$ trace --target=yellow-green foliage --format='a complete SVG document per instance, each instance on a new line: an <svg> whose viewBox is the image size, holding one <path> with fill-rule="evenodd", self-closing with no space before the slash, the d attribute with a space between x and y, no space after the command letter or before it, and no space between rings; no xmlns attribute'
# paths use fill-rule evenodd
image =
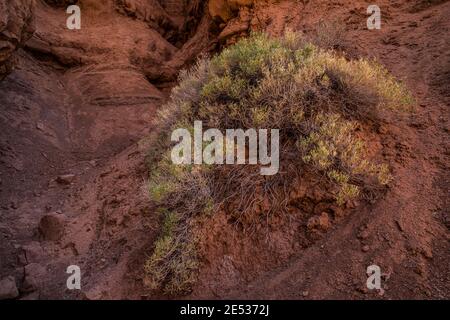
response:
<svg viewBox="0 0 450 320"><path fill-rule="evenodd" d="M303 155L302 159L307 163L311 164L316 168L327 173L328 177L340 187L336 197L338 203L342 205L346 201L356 197L359 193L359 189L357 185L349 183L349 179L357 175L368 175L375 176L380 184L385 185L392 179L387 164L378 165L370 162L366 158L364 141L357 137L354 133L358 126L357 122L343 119L340 115L332 113L326 114L320 113L312 119L310 132L306 137L302 138L298 141L298 146Z"/></svg>
<svg viewBox="0 0 450 320"><path fill-rule="evenodd" d="M179 182L191 171L191 167L185 166L178 166L172 163L170 158L170 154L167 152L157 164L151 174L149 185L149 190L151 198L154 202L160 203L169 195L174 192L176 192L179 187Z"/></svg>
<svg viewBox="0 0 450 320"><path fill-rule="evenodd" d="M192 241L183 229L185 228L178 213L163 210L164 218L161 237L155 243L155 247L152 255L146 262L144 268L147 275L147 285L152 289L162 289L166 294L175 295L187 293L196 279L196 271L198 267L198 260L194 241Z"/></svg>
<svg viewBox="0 0 450 320"><path fill-rule="evenodd" d="M339 204L343 204L345 201L355 197L359 194L359 188L355 185L350 184L348 181L350 176L358 173L367 171L368 162L364 157L364 142L356 137L353 133L358 123L345 120L338 114L330 114L326 115L319 113L311 122L311 132L305 137L300 139L298 144L299 148L303 155L302 159L307 163L311 164L316 168L322 171L327 172L329 177L338 184L339 188L336 198Z"/></svg>
<svg viewBox="0 0 450 320"><path fill-rule="evenodd" d="M192 69L181 73L179 84L172 92L170 101L159 114L159 130L149 160L151 173L149 189L152 199L177 217L167 214L166 224L184 224L183 228L165 227L146 266L147 274L158 287L172 293L179 291L185 292L195 277L196 262L189 223L199 215L212 214L216 207L239 196L241 203L256 206L257 199L248 199L254 192L256 182L271 184L276 177L261 179L250 177L245 165L241 170L233 170L233 179L216 165L174 166L168 157L171 148L170 135L174 129L192 127L195 120L202 120L203 128L234 129L263 128L280 130L280 157L282 162L285 153L296 153L288 170L280 173L283 183L288 183L295 174L291 170L306 168L326 177L336 186L336 200L340 205L361 193L365 178L377 178L380 184L386 184L392 179L387 166L374 163L367 158L364 141L356 135L356 130L364 131L375 121L381 121L380 111L406 109L413 104L413 100L403 84L399 82L375 61L363 59L348 60L332 51L327 51L305 41L298 34L289 32L283 37L275 39L263 34L256 34L239 42L211 59L200 59ZM276 206L276 201L285 201L271 199L271 205ZM260 199L272 196L268 193ZM259 190L271 190L263 187Z"/></svg>

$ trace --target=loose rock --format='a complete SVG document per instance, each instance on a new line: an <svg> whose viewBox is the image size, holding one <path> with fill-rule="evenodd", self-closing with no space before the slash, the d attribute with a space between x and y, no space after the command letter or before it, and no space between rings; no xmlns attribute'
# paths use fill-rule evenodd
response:
<svg viewBox="0 0 450 320"><path fill-rule="evenodd" d="M64 232L65 223L65 219L64 215L59 214L55 213L51 213L46 215L41 218L39 225L39 231L45 240L55 241L59 240L62 236Z"/></svg>
<svg viewBox="0 0 450 320"><path fill-rule="evenodd" d="M331 226L328 214L326 212L322 212L320 216L315 216L309 219L307 223L307 228L310 230L316 230L327 231L330 227Z"/></svg>
<svg viewBox="0 0 450 320"><path fill-rule="evenodd" d="M19 294L14 277L10 276L7 276L9 277L3 278L0 282L0 300L13 299L19 296Z"/></svg>
<svg viewBox="0 0 450 320"><path fill-rule="evenodd" d="M71 184L74 180L75 179L75 175L73 174L68 174L66 175L62 175L58 176L56 180L58 183L67 185Z"/></svg>

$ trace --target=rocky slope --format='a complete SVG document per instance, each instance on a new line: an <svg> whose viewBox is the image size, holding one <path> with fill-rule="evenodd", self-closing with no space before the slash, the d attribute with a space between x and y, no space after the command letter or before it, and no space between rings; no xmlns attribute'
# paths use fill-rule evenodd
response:
<svg viewBox="0 0 450 320"><path fill-rule="evenodd" d="M93 268L106 257L105 266L112 260L120 279L127 273L129 260L127 251L134 253L145 245L147 251L157 227L154 216L142 217L140 203L146 203L146 197L141 190L146 174L141 156L135 165L132 159L137 157L136 143L149 133L151 121L177 76L177 71L211 43L208 31L208 16L201 18L202 7L191 6L180 16L171 18L156 1L107 1L101 4L93 0L77 1L82 10L82 30L68 30L65 25L66 18L65 3L22 1L2 1L1 21L8 22L1 25L2 39L7 40L0 62L3 77L12 71L12 62L16 61L16 70L0 83L0 100L3 107L1 117L1 214L0 227L2 237L0 270L1 276L14 276L22 298L65 297L65 268L71 264L81 264L86 283L91 283L95 293L101 280L96 271L90 281L88 268ZM114 178L106 184L109 172L116 172L119 177L126 180L126 185L113 192L108 188L120 186ZM113 222L101 212L116 208L120 221ZM110 227L117 224L123 235L111 235ZM121 285L112 297L126 296ZM116 160L122 152L130 155L121 161ZM121 170L115 168L120 161L125 165ZM91 296L88 285L83 295ZM144 260L145 252L140 250L139 258ZM138 216L134 222L128 222L133 215ZM134 243L128 245L124 235ZM116 247L109 249L104 248L114 243ZM120 266L115 265L120 257ZM124 206L117 205L124 200ZM135 226L128 229L128 223Z"/></svg>
<svg viewBox="0 0 450 320"><path fill-rule="evenodd" d="M209 1L79 0L82 11L82 30L67 30L65 25L67 1L0 0L0 78L5 78L0 83L0 211L0 297L29 299L44 298L157 298L162 296L145 290L142 280L142 266L159 231L159 217L154 213L143 188L147 175L144 155L151 146L145 138L152 129L150 122L163 104L179 70L193 61L203 52L214 52L253 31L265 31L273 35L281 34L288 28L301 31L327 46L346 50L350 56L375 56L397 76L404 79L419 101L417 110L408 116L390 116L379 130L381 141L388 151L384 155L394 169L395 183L384 198L346 216L331 216L325 224L318 209L312 211L326 232L313 233L305 222L304 212L295 213L289 221L274 217L268 232L244 235L220 213L204 227L203 265L198 283L189 298L448 298L450 294L448 192L450 50L448 42L450 3L442 0L430 5L427 1L379 1L384 22L380 31L366 30L366 1L261 1L213 0ZM374 263L382 267L384 295L365 289L366 267ZM74 263L82 269L82 291L66 290L66 268ZM328 29L335 37L323 37L315 31L321 20L337 21L343 30Z"/></svg>
<svg viewBox="0 0 450 320"><path fill-rule="evenodd" d="M14 66L16 58L14 53L33 35L34 30L33 0L27 1L12 2L4 1L0 2L0 34L2 35L0 43L0 80L4 78L7 74L11 72Z"/></svg>

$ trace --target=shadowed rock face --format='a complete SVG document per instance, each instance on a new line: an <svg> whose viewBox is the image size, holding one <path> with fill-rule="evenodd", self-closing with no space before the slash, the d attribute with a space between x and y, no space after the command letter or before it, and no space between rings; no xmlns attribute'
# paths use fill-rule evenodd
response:
<svg viewBox="0 0 450 320"><path fill-rule="evenodd" d="M15 61L14 52L21 46L31 37L35 30L33 13L34 9L34 0L22 0L18 1L0 0L0 81L14 69Z"/></svg>
<svg viewBox="0 0 450 320"><path fill-rule="evenodd" d="M47 126L37 125L39 134L32 137L68 152L76 144L77 155L84 154L88 158L92 156L92 152L106 156L117 152L138 139L146 132L158 106L163 103L165 93L160 90L171 86L181 68L193 60L210 42L208 30L210 20L207 16L192 25L192 30L184 31L189 22L198 19L199 1L184 2L186 10L182 16L173 17L168 15L157 0L148 1L140 0L80 0L76 2L81 6L82 26L80 30L68 30L65 23L67 16L65 8L58 5L70 3L66 1L20 0L12 2L8 0L0 0L1 9L0 18L0 62L1 78L10 73L15 62L18 68L0 86L0 104L18 107L17 112L24 105L34 113L32 118L26 117L21 126L9 130L12 139L17 140L25 126L33 127L42 122ZM179 47L174 46L164 33L158 31L166 29L167 20L173 24L173 32L180 35L180 39L190 32L189 40L181 42ZM7 118L16 119L22 117L11 108ZM46 118L49 112L56 114L54 120ZM61 121L73 117L74 121ZM17 149L23 144L16 142Z"/></svg>
<svg viewBox="0 0 450 320"><path fill-rule="evenodd" d="M173 19L169 16L161 5L157 0L118 0L116 1L119 12L122 12L128 15L144 21L152 28L156 30L160 33L164 35L174 31L176 29L176 25Z"/></svg>
<svg viewBox="0 0 450 320"><path fill-rule="evenodd" d="M225 22L229 21L235 15L232 13L236 11L240 8L244 6L250 6L256 1L252 0L209 0L208 4L210 15L215 19L220 19Z"/></svg>
<svg viewBox="0 0 450 320"><path fill-rule="evenodd" d="M51 5L56 6L65 6L74 4L78 2L78 0L45 0L45 2Z"/></svg>
<svg viewBox="0 0 450 320"><path fill-rule="evenodd" d="M79 0L82 22L80 30L69 30L66 26L66 8L72 1L28 0L0 0L0 77L9 76L0 82L0 210L0 239L5 233L13 241L0 241L0 279L11 276L17 283L18 291L37 297L61 298L66 294L58 284L66 274L59 272L61 266L78 263L84 271L92 266L92 286L86 290L89 297L103 286L100 282L112 279L98 274L92 261L100 261L119 254L120 266L114 264L114 276L119 278L128 273L127 265L129 258L122 256L124 239L113 255L103 243L110 243L110 230L76 224L64 224L64 228L54 219L64 215L68 221L79 221L81 213L96 225L99 211L85 207L69 210L75 190L94 190L86 185L103 170L109 170L109 160L124 152L127 173L121 176L132 183L133 192L125 185L110 194L128 193L124 198L130 208L141 208L130 216L122 205L116 207L117 215L126 219L136 217L136 229L142 229L142 237L136 238L136 232L127 232L120 236L133 237L140 247L150 240L149 230L143 228L139 212L145 204L141 196L140 168L144 167L138 154L129 156L128 149L152 130L152 123L180 69L190 63L213 40L209 33L209 15L203 15L204 3L196 0L181 2L185 11L176 11L176 0L166 7L172 12L170 16L157 0ZM39 237L41 250L35 250L40 257L31 259L14 241L18 241L27 248L34 236ZM46 279L45 283L37 282L43 269ZM124 285L111 291L120 296ZM130 157L136 158L136 166L129 166ZM141 205L130 204L133 196ZM114 178L113 182L101 185L118 186ZM43 218L56 211L51 220ZM81 230L71 231L76 226L83 226ZM76 261L79 255L86 262ZM53 253L47 258L47 249Z"/></svg>

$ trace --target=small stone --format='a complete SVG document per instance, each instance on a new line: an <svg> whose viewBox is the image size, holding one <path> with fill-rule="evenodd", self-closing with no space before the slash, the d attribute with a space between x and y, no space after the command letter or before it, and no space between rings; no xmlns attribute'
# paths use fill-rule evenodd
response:
<svg viewBox="0 0 450 320"><path fill-rule="evenodd" d="M69 185L70 184L74 181L75 177L75 175L73 174L67 174L65 175L61 175L57 177L56 181L61 184Z"/></svg>
<svg viewBox="0 0 450 320"><path fill-rule="evenodd" d="M358 234L358 238L364 240L362 239L367 239L369 236L369 232L366 230L363 231Z"/></svg>
<svg viewBox="0 0 450 320"><path fill-rule="evenodd" d="M368 252L370 249L371 248L367 245L365 245L362 247L362 251L364 252Z"/></svg>
<svg viewBox="0 0 450 320"><path fill-rule="evenodd" d="M307 297L309 294L309 292L307 291L303 291L302 294L303 297Z"/></svg>
<svg viewBox="0 0 450 320"><path fill-rule="evenodd" d="M403 232L405 231L404 227L401 221L397 220L395 220L395 222L399 230Z"/></svg>
<svg viewBox="0 0 450 320"><path fill-rule="evenodd" d="M325 212L321 212L323 213L319 216L315 216L309 219L307 223L307 228L310 230L316 230L318 229L323 231L327 231L330 227L330 223L328 214Z"/></svg>
<svg viewBox="0 0 450 320"><path fill-rule="evenodd" d="M36 124L36 128L41 131L44 131L44 124L41 122L37 122Z"/></svg>
<svg viewBox="0 0 450 320"><path fill-rule="evenodd" d="M3 278L0 282L0 300L13 299L18 297L19 293L16 284L15 279L13 276L9 276L5 278Z"/></svg>
<svg viewBox="0 0 450 320"><path fill-rule="evenodd" d="M356 290L361 293L366 294L368 293L368 289L365 287L357 287Z"/></svg>
<svg viewBox="0 0 450 320"><path fill-rule="evenodd" d="M102 293L95 289L92 289L92 290L85 292L84 293L84 298L87 300L98 300L102 299Z"/></svg>
<svg viewBox="0 0 450 320"><path fill-rule="evenodd" d="M329 208L332 210L334 218L337 219L343 217L345 215L345 211L340 207L336 205L334 205Z"/></svg>
<svg viewBox="0 0 450 320"><path fill-rule="evenodd" d="M54 213L50 213L42 217L39 224L39 230L41 234L45 240L55 241L59 240L62 236L64 232L65 222L65 217L61 214Z"/></svg>
<svg viewBox="0 0 450 320"><path fill-rule="evenodd" d="M417 266L412 270L415 272L415 273L422 276L424 273L423 267L419 265Z"/></svg>
<svg viewBox="0 0 450 320"><path fill-rule="evenodd" d="M431 248L422 248L422 254L423 254L425 258L429 259L433 259L433 256Z"/></svg>
<svg viewBox="0 0 450 320"><path fill-rule="evenodd" d="M378 132L378 133L382 134L386 134L388 131L387 127L382 125L380 127L379 125Z"/></svg>

